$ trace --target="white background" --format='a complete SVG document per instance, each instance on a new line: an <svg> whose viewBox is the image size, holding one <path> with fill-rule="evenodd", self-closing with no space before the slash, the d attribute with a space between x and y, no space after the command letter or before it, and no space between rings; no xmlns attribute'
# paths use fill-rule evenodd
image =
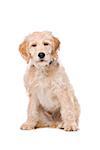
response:
<svg viewBox="0 0 100 150"><path fill-rule="evenodd" d="M45 150L50 149L57 149L61 150L67 149L71 150L76 149L78 150L83 149L100 149L100 5L99 0L0 0L0 149L4 150L8 149L13 150L13 149L17 150L19 149L30 150L34 149L38 150L43 149ZM26 35L34 31L43 31L46 30L52 31L55 36L59 37L61 43L60 58L73 85L81 107L80 128L79 132L65 132L61 130L51 129L40 129L33 131L21 131L19 128L22 123L26 120L26 112L27 108L28 100L25 89L23 85L23 75L25 71L26 65L25 61L21 57L18 51L18 47L20 43Z"/></svg>

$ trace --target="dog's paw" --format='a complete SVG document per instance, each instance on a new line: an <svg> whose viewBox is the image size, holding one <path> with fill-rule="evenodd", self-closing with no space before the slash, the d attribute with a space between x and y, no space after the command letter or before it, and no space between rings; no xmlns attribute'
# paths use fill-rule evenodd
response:
<svg viewBox="0 0 100 150"><path fill-rule="evenodd" d="M77 131L78 130L78 126L77 126L76 122L71 122L73 123L64 123L63 126L64 130L67 131Z"/></svg>
<svg viewBox="0 0 100 150"><path fill-rule="evenodd" d="M60 122L57 126L58 129L63 129L64 127L63 126L63 122Z"/></svg>
<svg viewBox="0 0 100 150"><path fill-rule="evenodd" d="M35 126L31 123L26 122L23 124L22 125L20 128L22 130L31 130L35 128Z"/></svg>

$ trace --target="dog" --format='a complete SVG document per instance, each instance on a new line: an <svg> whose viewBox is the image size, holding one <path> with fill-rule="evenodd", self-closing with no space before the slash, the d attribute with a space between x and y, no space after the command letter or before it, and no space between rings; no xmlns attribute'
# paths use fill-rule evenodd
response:
<svg viewBox="0 0 100 150"><path fill-rule="evenodd" d="M78 125L80 113L80 107L71 84L70 83L67 75L62 65L59 63L58 58L58 52L60 48L60 42L57 38L53 36L51 32L34 32L26 37L25 37L24 41L20 44L19 49L21 55L26 61L28 65L24 76L24 81L25 87L29 97L29 102L28 109L27 120L21 127L22 130L29 130L37 128L48 127L63 129L66 131L74 131L78 130Z"/></svg>

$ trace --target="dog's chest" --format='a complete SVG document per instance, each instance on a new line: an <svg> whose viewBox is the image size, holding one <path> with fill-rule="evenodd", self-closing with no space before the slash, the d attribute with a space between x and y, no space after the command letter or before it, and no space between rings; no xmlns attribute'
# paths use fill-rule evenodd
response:
<svg viewBox="0 0 100 150"><path fill-rule="evenodd" d="M59 108L59 103L57 97L57 95L55 91L55 87L53 83L54 82L52 78L52 80L44 77L43 78L39 78L38 80L37 95L38 98L41 105L48 111L54 111Z"/></svg>

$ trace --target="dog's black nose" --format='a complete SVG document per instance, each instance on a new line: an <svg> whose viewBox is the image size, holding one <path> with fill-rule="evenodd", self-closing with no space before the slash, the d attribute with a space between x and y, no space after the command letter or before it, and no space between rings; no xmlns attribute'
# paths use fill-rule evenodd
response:
<svg viewBox="0 0 100 150"><path fill-rule="evenodd" d="M41 52L37 55L41 58L41 59L45 57L45 53Z"/></svg>

